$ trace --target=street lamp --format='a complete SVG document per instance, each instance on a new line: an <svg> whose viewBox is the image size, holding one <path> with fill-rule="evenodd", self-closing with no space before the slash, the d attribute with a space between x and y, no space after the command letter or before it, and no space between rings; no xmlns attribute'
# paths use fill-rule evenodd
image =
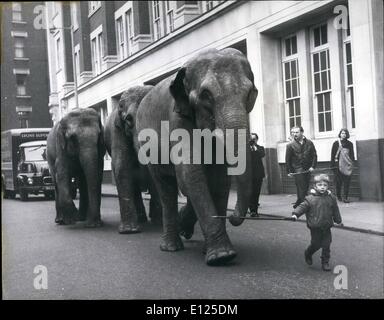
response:
<svg viewBox="0 0 384 320"><path fill-rule="evenodd" d="M66 30L70 30L71 42L71 47L72 59L73 69L74 87L75 105L75 109L79 108L78 96L77 85L77 71L75 58L74 43L73 35L74 29L73 25L72 25L68 27L54 27L49 29L51 33L54 33L55 30L61 29Z"/></svg>

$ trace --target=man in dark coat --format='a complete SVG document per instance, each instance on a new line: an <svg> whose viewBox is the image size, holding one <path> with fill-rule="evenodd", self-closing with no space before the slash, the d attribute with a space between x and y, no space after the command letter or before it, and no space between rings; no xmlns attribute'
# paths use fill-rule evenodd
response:
<svg viewBox="0 0 384 320"><path fill-rule="evenodd" d="M257 144L258 140L258 136L256 133L252 133L250 142L252 167L252 190L249 209L252 217L258 216L259 197L263 180L265 173L263 164L262 159L265 155L265 151L263 147Z"/></svg>
<svg viewBox="0 0 384 320"><path fill-rule="evenodd" d="M297 190L297 199L293 206L294 209L304 200L308 190L312 171L314 170L317 164L317 155L315 147L312 141L303 136L304 130L301 126L295 126L291 128L291 134L294 140L286 146L286 163L288 176L294 177Z"/></svg>

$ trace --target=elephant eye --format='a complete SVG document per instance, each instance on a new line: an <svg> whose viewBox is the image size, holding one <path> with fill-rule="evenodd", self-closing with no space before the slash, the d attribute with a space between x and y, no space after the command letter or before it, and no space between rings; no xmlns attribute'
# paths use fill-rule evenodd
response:
<svg viewBox="0 0 384 320"><path fill-rule="evenodd" d="M211 92L209 90L205 89L203 89L200 94L200 99L203 100L210 102L212 102L213 98Z"/></svg>

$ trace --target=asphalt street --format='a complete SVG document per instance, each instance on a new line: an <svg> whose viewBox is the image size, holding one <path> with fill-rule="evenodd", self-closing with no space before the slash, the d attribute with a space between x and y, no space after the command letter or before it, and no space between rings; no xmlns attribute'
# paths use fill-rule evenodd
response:
<svg viewBox="0 0 384 320"><path fill-rule="evenodd" d="M333 228L333 241L331 249L331 266L344 265L347 271L347 289L334 289L335 273L321 271L320 252L315 254L313 267L305 264L303 253L309 242L309 232L304 223L285 221L246 221L241 227L234 227L228 224L228 233L238 253L236 259L229 265L218 267L210 267L205 264L202 252L203 240L199 226L191 240L184 240L185 250L172 253L159 251L162 228L146 223L141 234L118 235L119 214L117 198L102 198L102 216L104 227L96 229L85 229L81 223L71 226L59 226L54 223L55 212L54 202L32 197L28 203L17 200L2 200L2 263L3 299L233 299L290 298L383 298L383 259L384 237ZM38 265L46 266L48 274L48 289L35 290L33 269Z"/></svg>

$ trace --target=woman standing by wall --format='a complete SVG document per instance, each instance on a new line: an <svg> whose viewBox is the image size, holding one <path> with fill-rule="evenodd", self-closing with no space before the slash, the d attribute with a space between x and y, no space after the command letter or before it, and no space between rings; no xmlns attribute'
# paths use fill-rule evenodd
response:
<svg viewBox="0 0 384 320"><path fill-rule="evenodd" d="M349 188L352 174L353 166L354 159L355 161L353 144L348 140L350 136L348 129L344 128L340 130L339 135L338 134L339 139L334 142L332 147L331 156L331 167L334 173L336 185L336 192L338 200L346 203L350 202L348 198L349 192ZM342 200L341 194L341 190L343 186L344 190L344 197Z"/></svg>

